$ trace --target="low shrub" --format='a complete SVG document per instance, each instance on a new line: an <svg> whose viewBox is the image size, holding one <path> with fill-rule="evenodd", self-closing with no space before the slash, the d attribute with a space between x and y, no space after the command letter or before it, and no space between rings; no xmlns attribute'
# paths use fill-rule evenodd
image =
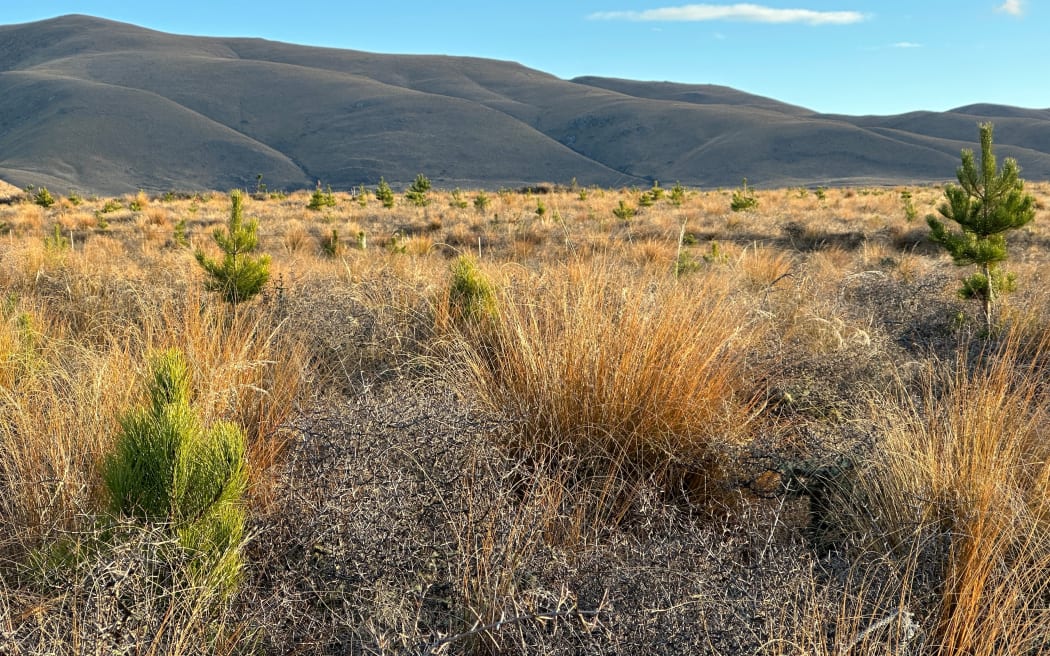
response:
<svg viewBox="0 0 1050 656"><path fill-rule="evenodd" d="M119 516L169 527L181 547L194 555L192 576L200 583L221 590L231 590L238 580L242 566L240 550L243 538L245 518L243 499L247 484L245 456L246 444L243 430L230 423L221 421L205 429L189 400L189 370L184 356L178 350L168 350L153 358L148 385L148 404L123 415L113 452L103 463L103 478L113 512Z"/></svg>
<svg viewBox="0 0 1050 656"><path fill-rule="evenodd" d="M741 189L733 191L731 202L731 210L735 212L746 211L755 209L758 205L758 200L751 192L748 187L746 178L744 177Z"/></svg>
<svg viewBox="0 0 1050 656"><path fill-rule="evenodd" d="M451 268L452 275L449 286L448 310L451 318L455 321L478 321L484 318L493 318L497 307L494 286L488 277L481 271L475 258L467 254L456 259Z"/></svg>

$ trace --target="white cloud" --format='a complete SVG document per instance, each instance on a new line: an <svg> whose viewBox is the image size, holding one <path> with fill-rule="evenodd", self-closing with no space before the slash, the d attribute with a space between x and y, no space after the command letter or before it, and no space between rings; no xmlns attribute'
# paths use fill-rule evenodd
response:
<svg viewBox="0 0 1050 656"><path fill-rule="evenodd" d="M1005 0L1005 2L997 8L997 10L1015 16L1021 16L1023 12L1023 0Z"/></svg>
<svg viewBox="0 0 1050 656"><path fill-rule="evenodd" d="M922 47L922 44L911 42L903 41L891 44L891 47L905 49L918 48Z"/></svg>
<svg viewBox="0 0 1050 656"><path fill-rule="evenodd" d="M689 22L722 20L769 23L803 23L811 25L836 24L848 24L860 22L868 18L865 14L854 11L820 11L805 9L781 9L752 4L717 5L711 4L692 4L679 6L659 8L641 11L611 11L592 13L589 18L595 20L662 21L673 22ZM1017 3L1021 0L1007 0L1007 4Z"/></svg>

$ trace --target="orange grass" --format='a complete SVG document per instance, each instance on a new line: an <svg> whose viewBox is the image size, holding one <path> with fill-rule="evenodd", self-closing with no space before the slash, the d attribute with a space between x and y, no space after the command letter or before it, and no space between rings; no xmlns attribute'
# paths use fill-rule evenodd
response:
<svg viewBox="0 0 1050 656"><path fill-rule="evenodd" d="M917 558L929 540L947 539L943 568L943 583L932 641L937 654L1014 654L1045 653L1050 615L1046 602L1050 587L1050 445L1044 370L1050 334L1046 332L1034 355L1024 355L1022 340L1011 334L997 347L987 349L975 362L961 355L951 375L930 378L921 403L905 402L896 410L879 407L884 438L860 479L855 503L865 506L854 517L867 517L885 549L905 559Z"/></svg>
<svg viewBox="0 0 1050 656"><path fill-rule="evenodd" d="M715 275L695 276L677 286L670 277L633 279L600 262L591 264L572 264L505 285L497 301L497 317L465 338L470 370L477 390L489 405L509 415L516 423L511 449L528 454L541 447L619 462L622 474L655 476L669 483L686 472L694 488L702 488L719 473L720 446L741 438L753 408L744 390L745 352L756 331L745 311L732 302L723 283Z"/></svg>

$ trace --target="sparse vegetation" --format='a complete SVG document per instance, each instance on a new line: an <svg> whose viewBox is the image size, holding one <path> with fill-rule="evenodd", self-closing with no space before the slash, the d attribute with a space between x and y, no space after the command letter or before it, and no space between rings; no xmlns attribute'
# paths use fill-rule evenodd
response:
<svg viewBox="0 0 1050 656"><path fill-rule="evenodd" d="M143 211L147 206L149 202L148 196L144 191L140 190L137 194L128 201L128 208L135 212Z"/></svg>
<svg viewBox="0 0 1050 656"><path fill-rule="evenodd" d="M986 336L981 307L957 300L955 265L902 210L902 189L746 190L758 203L744 219L727 208L732 190L667 190L660 201L624 219L614 213L652 190L552 187L543 193L460 191L480 211L465 211L450 191L429 189L430 210L396 202L389 211L343 203L317 216L306 211L312 189L254 204L236 194L182 194L133 214L124 199L85 198L81 205L1 204L0 281L0 653L515 653L1024 655L1046 654L1050 565L1047 423L1048 267L1050 184L1026 184L1036 215L1010 241L1010 270L1031 283L996 299L996 329ZM197 267L195 250L170 247L181 226L194 245L215 232L222 255L255 260L267 251L269 280L249 307L209 301L201 282L222 293L220 279ZM941 188L912 185L909 199L921 212L947 200ZM197 456L177 459L160 445L191 444ZM75 246L58 250L45 243L56 231ZM232 501L222 513L205 510L215 498Z"/></svg>

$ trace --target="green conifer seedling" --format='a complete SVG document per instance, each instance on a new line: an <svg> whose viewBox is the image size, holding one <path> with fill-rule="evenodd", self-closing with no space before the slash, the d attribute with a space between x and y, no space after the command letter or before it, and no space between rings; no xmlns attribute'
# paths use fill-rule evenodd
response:
<svg viewBox="0 0 1050 656"><path fill-rule="evenodd" d="M1028 224L1035 217L1035 201L1033 196L1025 193L1017 162L1011 158L1005 159L1001 170L997 170L996 160L992 150L993 125L989 123L979 124L981 148L981 163L977 164L972 150L964 149L961 154L962 164L957 170L958 185L948 185L944 192L946 200L937 208L941 216L958 224L961 231L953 231L932 214L927 217L931 240L941 245L948 251L956 265L976 265L979 271L966 279L960 292L966 298L982 300L987 331L992 331L994 302L997 295L1011 290L1014 285L1013 276L1003 273L999 265L1008 258L1004 233Z"/></svg>
<svg viewBox="0 0 1050 656"><path fill-rule="evenodd" d="M392 189L382 176L376 188L375 193L376 199L380 201L384 208L390 209L394 207L395 199Z"/></svg>
<svg viewBox="0 0 1050 656"><path fill-rule="evenodd" d="M114 451L103 463L103 478L113 512L118 516L167 527L180 544L192 556L191 574L198 583L208 585L219 591L230 591L238 579L242 564L240 549L243 540L245 517L243 498L247 486L245 433L235 425L223 421L205 429L190 402L189 369L182 353L174 348L156 356L151 363L147 404L122 416Z"/></svg>
<svg viewBox="0 0 1050 656"><path fill-rule="evenodd" d="M257 221L244 221L243 216L243 196L239 190L230 193L232 206L230 217L225 228L219 228L213 234L213 238L224 254L221 262L207 257L203 251L197 250L195 254L197 261L210 277L205 284L207 290L220 293L224 300L233 305L246 301L258 294L269 279L269 255L254 256L250 255L258 247Z"/></svg>
<svg viewBox="0 0 1050 656"><path fill-rule="evenodd" d="M428 192L431 190L431 183L429 179L422 174L418 174L413 183L405 193L406 199L416 206L423 207L429 204Z"/></svg>
<svg viewBox="0 0 1050 656"><path fill-rule="evenodd" d="M308 209L318 211L326 207L335 207L337 203L330 185L326 189L322 189L320 181L318 181L315 191L314 191L308 204Z"/></svg>
<svg viewBox="0 0 1050 656"><path fill-rule="evenodd" d="M483 273L474 257L467 255L462 255L456 259L452 266L449 293L449 313L456 321L476 322L484 318L492 318L496 311L496 298L494 286L489 278Z"/></svg>

